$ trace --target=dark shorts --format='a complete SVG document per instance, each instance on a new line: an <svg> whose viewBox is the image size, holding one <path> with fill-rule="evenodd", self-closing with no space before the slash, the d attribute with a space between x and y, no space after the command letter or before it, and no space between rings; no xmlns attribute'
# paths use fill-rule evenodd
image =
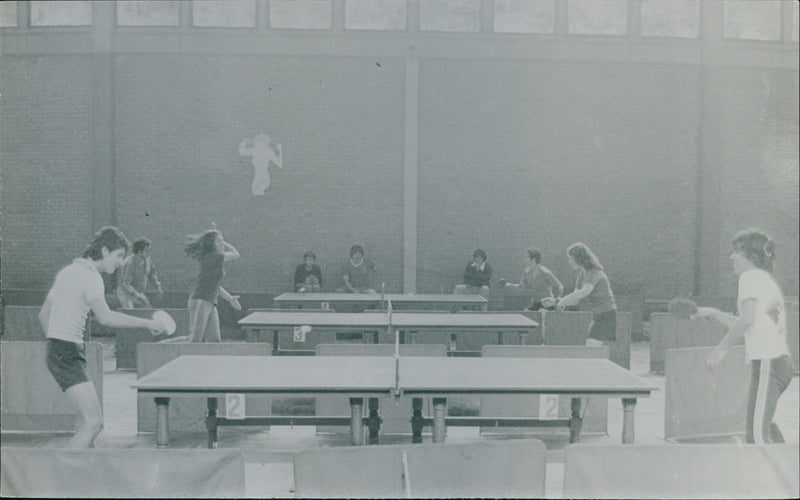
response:
<svg viewBox="0 0 800 500"><path fill-rule="evenodd" d="M46 363L49 371L62 390L65 391L71 387L81 383L90 381L87 369L87 363L85 355L85 345L51 338L47 340L46 353Z"/></svg>
<svg viewBox="0 0 800 500"><path fill-rule="evenodd" d="M616 341L616 327L617 325L616 310L611 310L594 314L592 322L589 331L589 338L595 339L601 341Z"/></svg>

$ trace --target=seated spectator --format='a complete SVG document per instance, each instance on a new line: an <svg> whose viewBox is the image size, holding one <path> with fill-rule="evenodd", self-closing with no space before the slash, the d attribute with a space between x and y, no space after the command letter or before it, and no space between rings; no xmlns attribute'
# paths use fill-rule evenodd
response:
<svg viewBox="0 0 800 500"><path fill-rule="evenodd" d="M541 256L541 251L537 248L528 248L527 253L529 264L524 270L518 284L508 283L504 283L504 286L508 288L525 290L530 292L532 301L527 310L538 310L542 309L555 310L555 305L563 293L564 288L562 284L549 269L540 264ZM505 280L498 280L502 283Z"/></svg>
<svg viewBox="0 0 800 500"><path fill-rule="evenodd" d="M304 263L300 264L296 267L294 281L295 292L306 293L320 292L322 284L321 270L319 266L315 263L316 259L316 255L312 251L308 251L303 254Z"/></svg>
<svg viewBox="0 0 800 500"><path fill-rule="evenodd" d="M343 267L342 274L343 284L336 292L355 293L377 293L373 285L375 270L375 266L370 260L365 258L363 248L358 245L353 245L350 250L350 259L347 264Z"/></svg>
<svg viewBox="0 0 800 500"><path fill-rule="evenodd" d="M145 293L150 282L155 286L159 298L163 298L163 292L157 276L156 269L150 257L151 249L151 242L145 238L140 238L133 243L131 255L126 258L121 267L121 272L117 288L117 294L122 308L153 308Z"/></svg>
<svg viewBox="0 0 800 500"><path fill-rule="evenodd" d="M486 262L487 258L486 253L481 249L477 249L473 254L473 260L467 264L463 277L463 285L456 285L455 293L466 294L479 294L488 298L492 271L491 266Z"/></svg>

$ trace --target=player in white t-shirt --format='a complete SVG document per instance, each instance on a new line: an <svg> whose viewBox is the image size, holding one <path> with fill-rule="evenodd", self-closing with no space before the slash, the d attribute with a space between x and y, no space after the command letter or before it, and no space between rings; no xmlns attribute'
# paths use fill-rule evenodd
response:
<svg viewBox="0 0 800 500"><path fill-rule="evenodd" d="M777 425L772 421L778 400L791 380L793 369L787 344L784 300L779 286L770 274L775 256L774 243L770 237L758 229L748 229L739 233L732 242L734 250L731 256L734 272L739 276L737 303L739 315L733 316L709 307L699 307L695 317L705 317L713 320L728 328L728 333L707 359L707 365L713 369L724 357L729 346L744 338L746 361L751 363L751 379L748 398L746 438L748 443L783 443L784 439Z"/></svg>
<svg viewBox="0 0 800 500"><path fill-rule="evenodd" d="M94 385L89 378L86 365L84 333L88 312L93 311L99 322L106 326L122 328L127 327L149 328L155 335L162 333L160 325L154 321L130 316L110 310L105 300L104 284L100 272L112 273L121 265L130 245L124 235L116 227L103 227L96 234L81 259L76 259L58 273L38 316L47 337L46 365L48 369L77 412L78 429L67 446L75 448L90 448L102 428L103 420L101 407L97 397Z"/></svg>

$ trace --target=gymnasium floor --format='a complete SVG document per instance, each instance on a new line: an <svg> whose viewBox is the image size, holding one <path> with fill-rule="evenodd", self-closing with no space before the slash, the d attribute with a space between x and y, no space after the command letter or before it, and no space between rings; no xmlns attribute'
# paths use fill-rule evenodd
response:
<svg viewBox="0 0 800 500"><path fill-rule="evenodd" d="M291 452L307 448L337 446L349 446L349 433L316 435L313 427L293 427L273 426L268 432L255 428L220 428L220 447L242 448L246 462L246 491L248 497L293 497ZM104 344L104 401L105 427L97 442L98 447L127 448L141 448L156 447L153 434L136 435L136 391L129 386L137 379L134 371L117 371L112 338L94 338ZM631 346L631 371L658 388L650 398L638 400L635 417L636 444L669 444L664 438L664 376L649 374L649 342L634 342ZM779 402L775 417L788 443L800 443L800 384L796 374ZM562 490L564 449L567 443L565 430L554 434L535 436L545 441L548 449L546 497L560 499ZM2 433L2 444L8 446L61 447L70 437L66 434ZM609 401L608 435L582 435L582 442L617 444L621 439L622 406L617 402ZM204 448L206 443L204 433L182 434L171 428L172 447L185 448ZM448 442L466 442L484 439L506 439L506 436L480 436L474 428L449 428L447 438ZM387 444L410 441L410 436L381 436L381 442ZM733 438L720 438L717 442L731 441Z"/></svg>

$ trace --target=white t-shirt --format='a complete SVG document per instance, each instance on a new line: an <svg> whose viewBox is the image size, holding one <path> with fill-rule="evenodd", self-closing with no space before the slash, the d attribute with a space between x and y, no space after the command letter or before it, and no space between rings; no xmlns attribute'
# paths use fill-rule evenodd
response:
<svg viewBox="0 0 800 500"><path fill-rule="evenodd" d="M757 359L770 359L789 354L786 338L785 306L780 288L769 273L760 269L752 269L741 274L739 278L737 304L741 315L742 303L746 300L755 300L755 317L752 326L744 332L746 361Z"/></svg>
<svg viewBox="0 0 800 500"><path fill-rule="evenodd" d="M48 326L46 334L47 338L53 338L80 344L84 343L84 332L87 315L91 308L90 303L99 298L104 298L104 285L102 276L89 259L75 259L71 264L63 268L57 275L48 296L51 306Z"/></svg>

